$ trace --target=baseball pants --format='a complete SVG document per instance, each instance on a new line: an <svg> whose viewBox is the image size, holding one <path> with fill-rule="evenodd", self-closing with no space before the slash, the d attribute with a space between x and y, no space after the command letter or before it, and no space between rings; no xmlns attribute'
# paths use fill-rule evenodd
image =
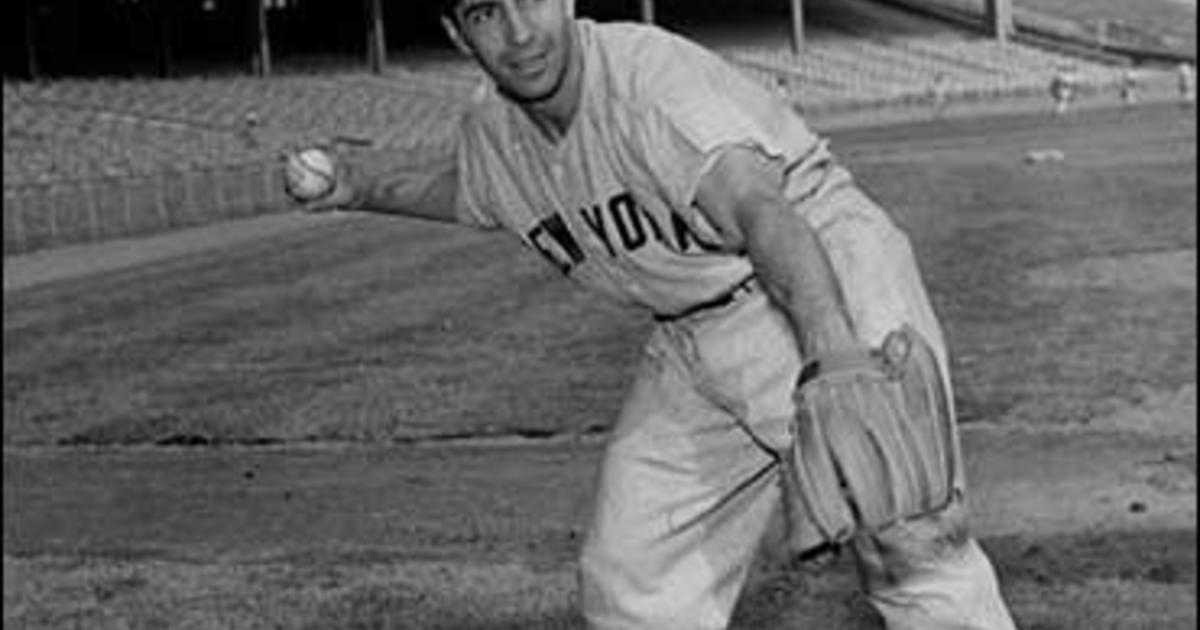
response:
<svg viewBox="0 0 1200 630"><path fill-rule="evenodd" d="M802 362L789 323L757 288L730 305L658 325L647 344L639 371L604 456L592 525L582 553L580 569L583 614L594 630L717 630L726 627L760 543L781 501L776 460L766 450L785 446L793 410L792 393ZM960 502L929 518L894 527L854 545L862 587L890 630L1010 630L1015 627L1003 601L990 563L966 529L965 508ZM827 248L859 337L874 345L900 323L909 322L946 356L942 334L927 299L906 236L867 198L851 187L831 194L830 202L808 217Z"/></svg>

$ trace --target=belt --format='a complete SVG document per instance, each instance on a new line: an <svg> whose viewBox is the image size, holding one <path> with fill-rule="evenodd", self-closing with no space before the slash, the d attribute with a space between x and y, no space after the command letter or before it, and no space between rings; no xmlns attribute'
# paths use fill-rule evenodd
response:
<svg viewBox="0 0 1200 630"><path fill-rule="evenodd" d="M750 275L727 291L711 299L693 305L678 312L669 314L655 313L652 318L657 322L673 322L701 312L722 307L733 303L743 294L753 291L754 287L755 275Z"/></svg>

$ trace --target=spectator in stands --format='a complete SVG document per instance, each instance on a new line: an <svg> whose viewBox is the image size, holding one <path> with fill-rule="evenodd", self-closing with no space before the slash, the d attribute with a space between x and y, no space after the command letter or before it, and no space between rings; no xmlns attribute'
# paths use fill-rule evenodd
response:
<svg viewBox="0 0 1200 630"><path fill-rule="evenodd" d="M791 102L792 100L789 78L781 74L776 76L775 80L777 93L787 102Z"/></svg>
<svg viewBox="0 0 1200 630"><path fill-rule="evenodd" d="M240 137L247 148L256 150L259 146L258 132L260 125L260 119L256 112L252 111L245 114L243 125L240 131Z"/></svg>

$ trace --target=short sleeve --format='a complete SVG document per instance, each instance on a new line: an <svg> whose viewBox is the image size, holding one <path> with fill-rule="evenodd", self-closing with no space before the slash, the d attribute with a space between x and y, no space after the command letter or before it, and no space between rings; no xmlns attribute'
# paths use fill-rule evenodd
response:
<svg viewBox="0 0 1200 630"><path fill-rule="evenodd" d="M484 150L480 147L472 147L471 134L466 132L468 123L464 122L463 129L457 140L456 157L457 194L456 199L456 215L458 222L464 225L485 229L496 229L501 225L490 209L495 207L488 192L487 179L483 174L484 165L480 163Z"/></svg>
<svg viewBox="0 0 1200 630"><path fill-rule="evenodd" d="M715 54L681 38L670 37L653 45L635 75L630 106L626 122L631 149L673 207L680 210L691 207L701 179L725 150L734 147L750 147L790 164L819 145L819 140L781 97Z"/></svg>

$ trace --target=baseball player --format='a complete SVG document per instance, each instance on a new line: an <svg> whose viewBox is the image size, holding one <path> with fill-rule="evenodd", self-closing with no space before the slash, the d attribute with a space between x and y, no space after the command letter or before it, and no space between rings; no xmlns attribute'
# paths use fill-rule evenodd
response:
<svg viewBox="0 0 1200 630"><path fill-rule="evenodd" d="M938 119L942 117L946 109L948 102L948 78L946 72L939 72L934 76L929 89L929 95L931 103L933 118Z"/></svg>
<svg viewBox="0 0 1200 630"><path fill-rule="evenodd" d="M1059 67L1052 77L1049 88L1050 94L1054 102L1054 113L1058 116L1066 115L1069 111L1072 102L1076 95L1077 79L1073 67Z"/></svg>
<svg viewBox="0 0 1200 630"><path fill-rule="evenodd" d="M806 358L879 343L890 330L907 323L931 341L946 366L944 342L905 236L839 165L827 146L774 91L745 77L712 52L652 26L576 19L573 0L456 0L447 3L443 20L450 38L490 76L463 116L454 153L419 178L345 158L337 164L334 190L306 204L309 209L347 208L414 216L509 232L564 275L602 294L642 306L655 323L630 392L607 444L589 533L580 558L582 609L590 628L607 630L700 630L725 628L761 539L781 502L778 458L771 453L788 445L795 387ZM966 529L964 504L958 499L944 509L853 542L868 599L891 630L1013 629L991 565Z"/></svg>
<svg viewBox="0 0 1200 630"><path fill-rule="evenodd" d="M1125 107L1134 106L1137 102L1138 78L1132 69L1127 68L1123 71L1119 88L1120 99Z"/></svg>
<svg viewBox="0 0 1200 630"><path fill-rule="evenodd" d="M1181 102L1185 105L1191 105L1195 103L1196 98L1195 77L1195 71L1190 63L1182 62L1177 65L1176 69Z"/></svg>

